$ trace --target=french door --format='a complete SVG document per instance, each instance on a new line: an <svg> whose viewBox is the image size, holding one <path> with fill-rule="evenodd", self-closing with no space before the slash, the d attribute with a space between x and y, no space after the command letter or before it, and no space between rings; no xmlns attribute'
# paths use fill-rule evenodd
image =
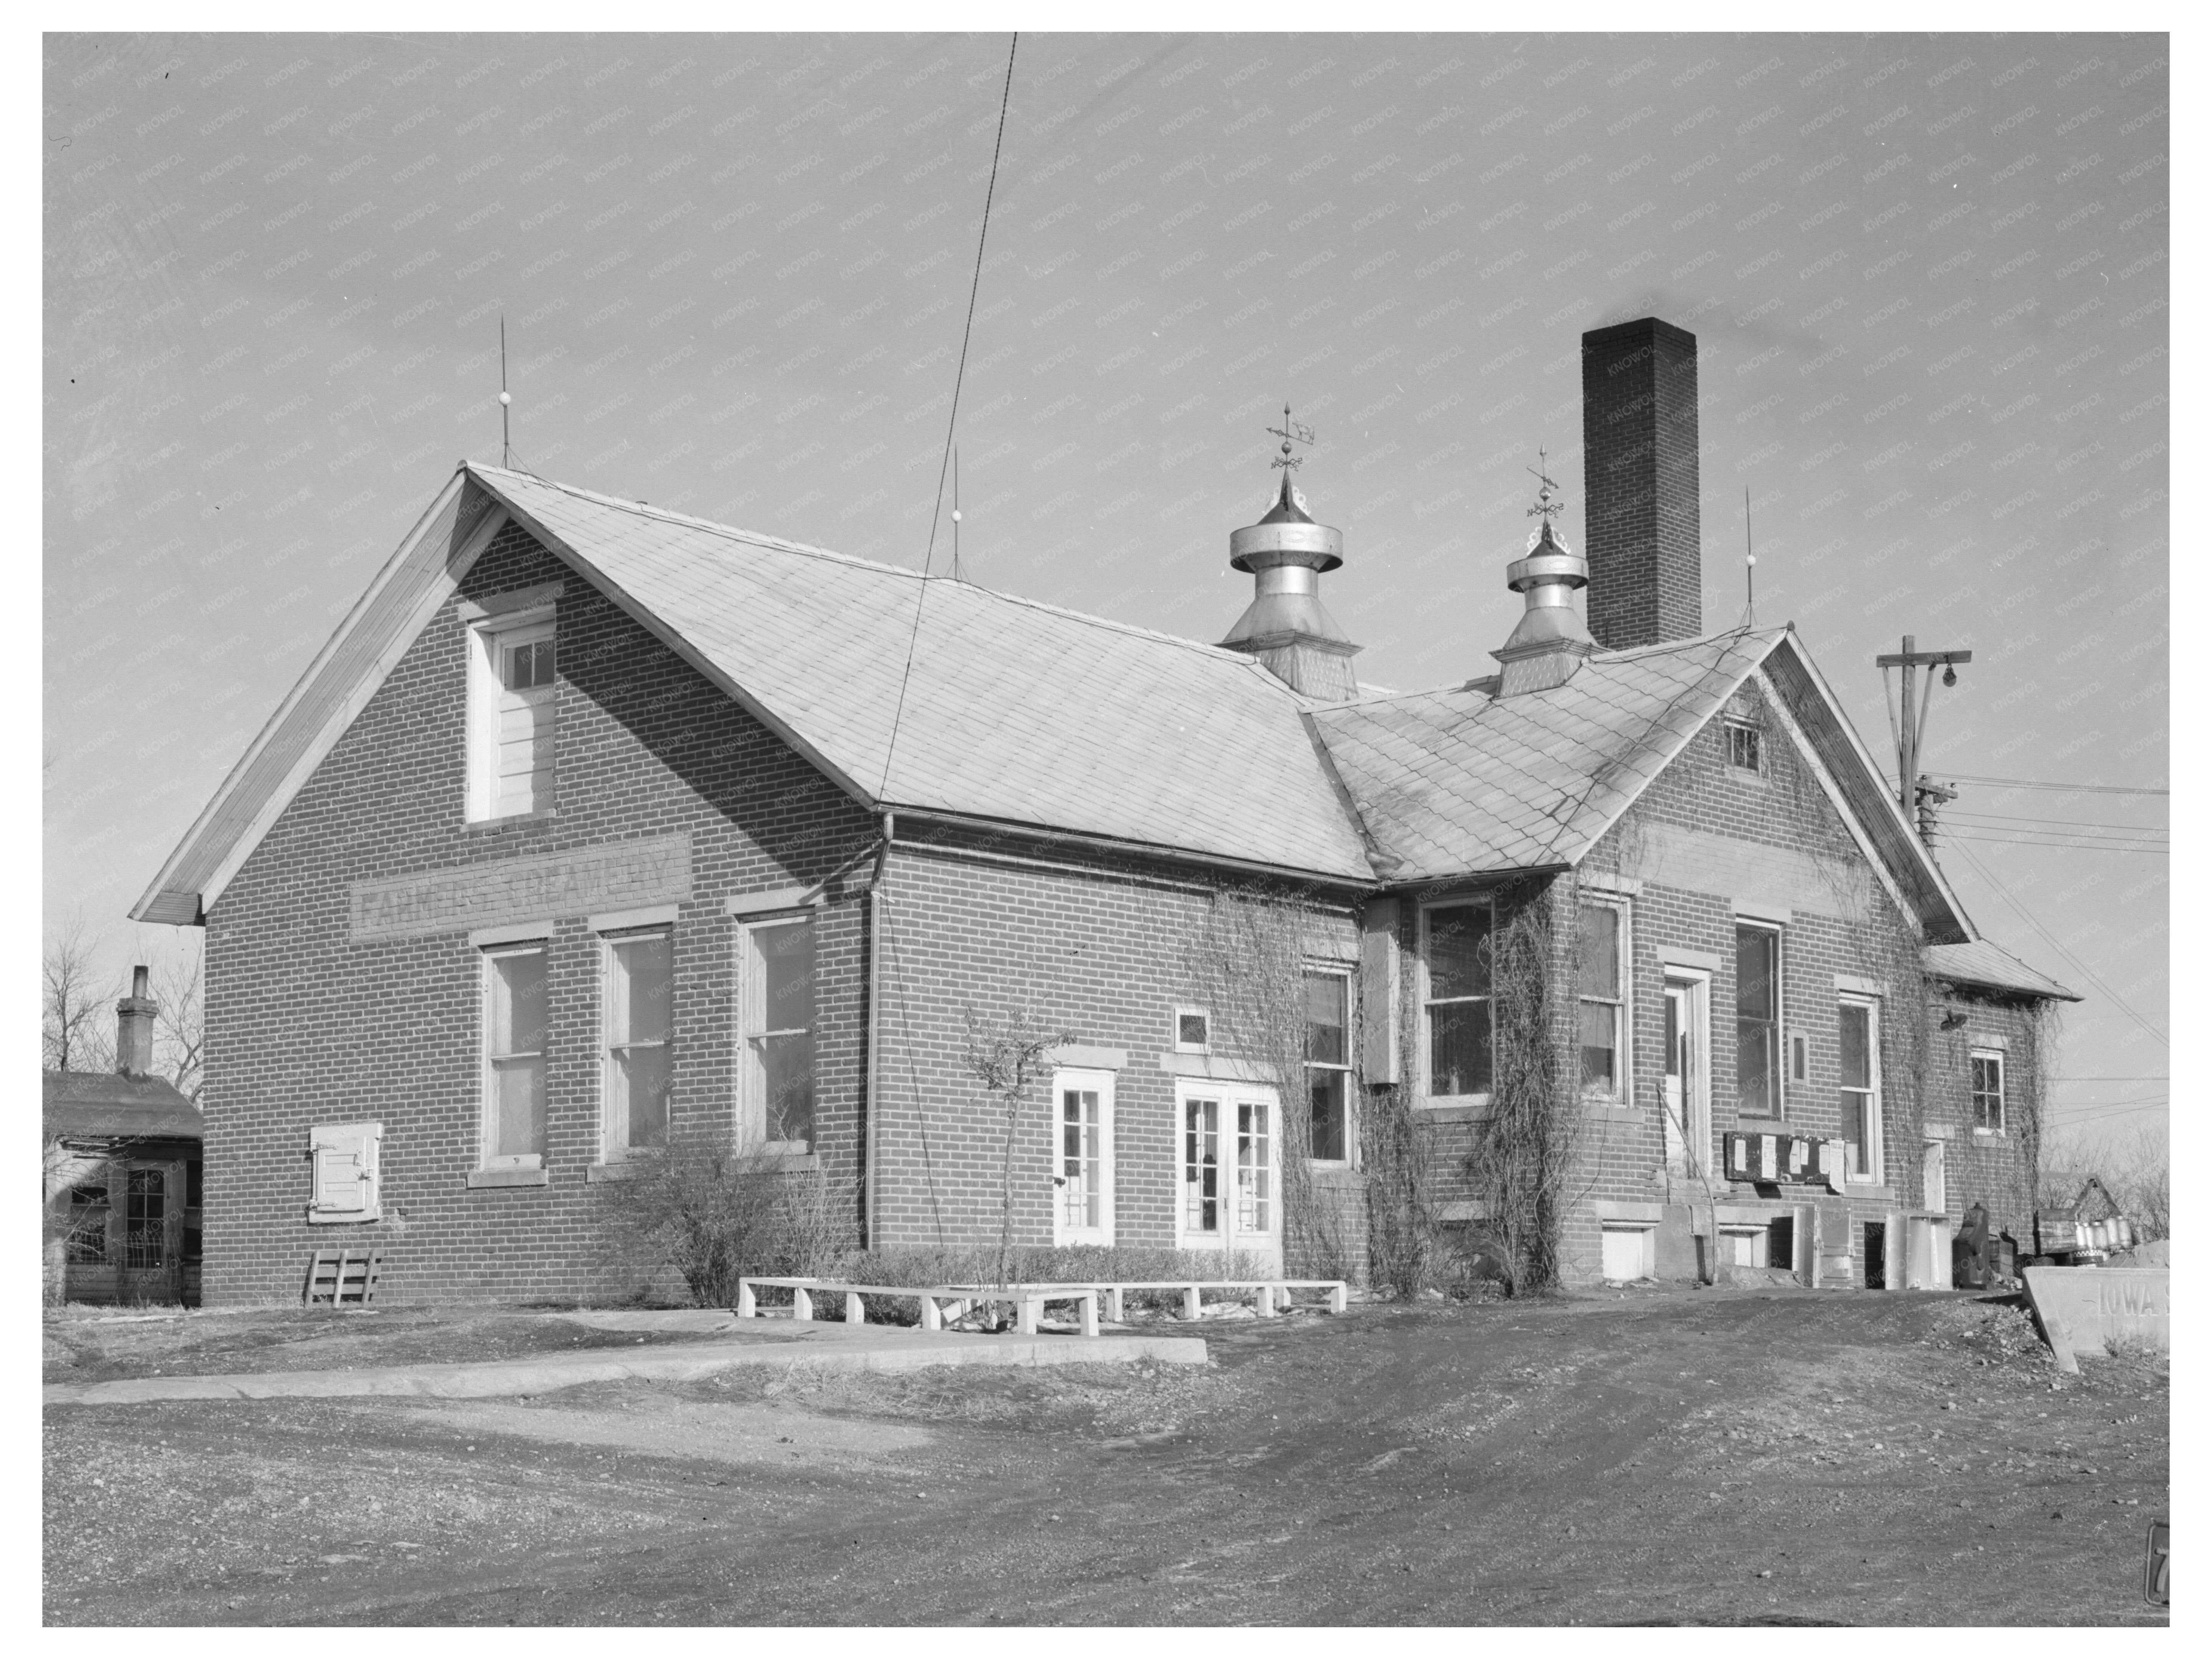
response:
<svg viewBox="0 0 2212 1659"><path fill-rule="evenodd" d="M1280 1105L1274 1091L1263 1085L1184 1079L1178 1086L1179 1143L1179 1196L1176 1239L1179 1248L1259 1253L1279 1259L1282 1227L1280 1181Z"/></svg>
<svg viewBox="0 0 2212 1659"><path fill-rule="evenodd" d="M1709 981L1702 976L1677 976L1670 973L1665 982L1664 1147L1668 1168L1684 1175L1711 1169L1710 1095L1707 1072Z"/></svg>
<svg viewBox="0 0 2212 1659"><path fill-rule="evenodd" d="M1054 1244L1110 1244L1114 1243L1114 1073L1065 1068L1054 1073L1054 1152L1053 1199Z"/></svg>

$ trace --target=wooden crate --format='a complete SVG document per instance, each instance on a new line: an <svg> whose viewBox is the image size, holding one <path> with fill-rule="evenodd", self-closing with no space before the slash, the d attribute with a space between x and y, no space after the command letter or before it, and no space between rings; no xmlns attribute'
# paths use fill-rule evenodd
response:
<svg viewBox="0 0 2212 1659"><path fill-rule="evenodd" d="M374 1248L318 1249L313 1257L307 1279L303 1299L304 1305L366 1305L373 1301L380 1273L381 1249Z"/></svg>

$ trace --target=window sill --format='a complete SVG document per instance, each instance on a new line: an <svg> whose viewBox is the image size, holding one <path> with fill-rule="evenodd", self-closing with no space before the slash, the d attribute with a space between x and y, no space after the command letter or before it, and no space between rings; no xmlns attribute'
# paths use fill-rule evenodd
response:
<svg viewBox="0 0 2212 1659"><path fill-rule="evenodd" d="M1637 1122L1642 1121L1644 1115L1640 1109L1615 1101L1586 1098L1583 1102L1584 1115L1592 1120L1615 1122Z"/></svg>
<svg viewBox="0 0 2212 1659"><path fill-rule="evenodd" d="M533 1169L525 1168L477 1169L468 1171L465 1179L467 1188L543 1187L550 1184L550 1172L541 1167Z"/></svg>
<svg viewBox="0 0 2212 1659"><path fill-rule="evenodd" d="M634 1179L641 1173L641 1164L635 1162L596 1163L586 1166L586 1177L588 1183Z"/></svg>
<svg viewBox="0 0 2212 1659"><path fill-rule="evenodd" d="M550 807L526 813L516 813L491 817L469 819L465 822L465 833L480 833L494 831L507 826L527 825L556 818L560 816L557 808Z"/></svg>
<svg viewBox="0 0 2212 1659"><path fill-rule="evenodd" d="M1977 1126L1973 1127L1972 1133L1976 1139L1981 1140L2001 1140L2006 1138L2006 1132L2002 1129L1992 1129Z"/></svg>
<svg viewBox="0 0 2212 1659"><path fill-rule="evenodd" d="M1492 1115L1492 1103L1488 1097L1434 1097L1418 1099L1413 1107L1417 1116L1435 1122L1471 1122L1483 1121Z"/></svg>

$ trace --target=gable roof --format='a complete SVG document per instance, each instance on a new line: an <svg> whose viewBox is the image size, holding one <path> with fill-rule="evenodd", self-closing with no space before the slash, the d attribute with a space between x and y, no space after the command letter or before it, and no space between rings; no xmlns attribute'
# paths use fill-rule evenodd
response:
<svg viewBox="0 0 2212 1659"><path fill-rule="evenodd" d="M1396 860L1385 871L1395 880L1428 880L1477 870L1554 868L1576 862L1747 677L1786 630L1732 633L1589 658L1565 684L1498 699L1479 684L1318 708L1312 716L1371 836Z"/></svg>
<svg viewBox="0 0 2212 1659"><path fill-rule="evenodd" d="M1924 951L1927 969L1933 976L1952 983L1987 988L2056 1000L2080 1001L2084 999L2059 982L2039 972L1984 938L1966 943L1930 945Z"/></svg>
<svg viewBox="0 0 2212 1659"><path fill-rule="evenodd" d="M1574 864L1748 678L1760 674L1816 759L1840 810L1934 942L1972 939L1972 925L1790 629L1749 629L1590 658L1565 685L1502 700L1469 686L1321 706L1299 696L1248 655L505 471L463 464L239 763L131 915L142 921L196 923L503 524L519 525L871 811L916 811L1091 837L1361 886Z"/></svg>

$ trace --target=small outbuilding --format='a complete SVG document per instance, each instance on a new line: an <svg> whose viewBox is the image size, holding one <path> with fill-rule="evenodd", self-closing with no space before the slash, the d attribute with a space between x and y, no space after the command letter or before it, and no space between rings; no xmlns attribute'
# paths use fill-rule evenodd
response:
<svg viewBox="0 0 2212 1659"><path fill-rule="evenodd" d="M135 969L132 995L118 1000L118 1067L113 1073L45 1072L42 1090L46 1296L52 1303L198 1304L200 1292L203 1121L197 1106L169 1081L151 1074L155 1004L148 994L148 969Z"/></svg>

